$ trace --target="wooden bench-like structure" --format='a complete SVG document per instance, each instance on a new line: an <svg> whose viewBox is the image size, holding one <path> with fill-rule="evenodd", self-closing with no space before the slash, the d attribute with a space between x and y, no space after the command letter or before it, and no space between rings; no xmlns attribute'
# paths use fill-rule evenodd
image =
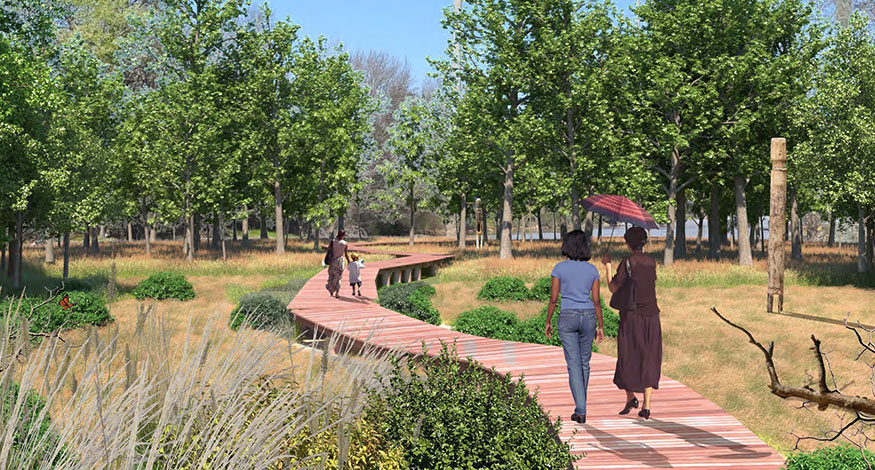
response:
<svg viewBox="0 0 875 470"><path fill-rule="evenodd" d="M677 381L663 377L654 396L652 420L641 420L634 412L627 416L616 415L626 401L624 395L612 383L615 358L594 352L591 363L591 375L588 393L588 420L584 426L568 420L574 406L568 385L567 372L562 349L558 347L496 340L469 335L425 323L376 305L377 290L380 285L416 280L425 275L433 275L437 266L450 260L453 256L418 253L391 253L399 257L390 260L368 263L362 273L362 298L348 296L346 278L342 280L341 299L330 298L325 287L327 271L323 270L306 283L289 305L298 323L305 328L339 335L352 349L367 346L381 350L420 355L424 344L430 353L439 351L441 343L455 343L460 358L473 358L485 367L494 367L498 373L522 376L530 389L538 392L538 401L552 417L561 417L563 421L561 437L570 442L573 452L587 454L574 465L579 469L635 469L674 468L708 470L713 469L780 469L785 461L777 453L727 412ZM370 252L370 248L355 246L357 251Z"/></svg>

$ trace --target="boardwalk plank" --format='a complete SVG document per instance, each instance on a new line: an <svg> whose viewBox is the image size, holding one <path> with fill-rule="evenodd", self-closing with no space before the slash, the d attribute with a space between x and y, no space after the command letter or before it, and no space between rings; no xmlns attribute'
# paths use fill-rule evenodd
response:
<svg viewBox="0 0 875 470"><path fill-rule="evenodd" d="M308 281L288 306L302 325L339 333L347 342L365 343L380 350L420 354L425 341L431 354L437 353L440 342L454 344L461 358L472 358L500 373L521 376L550 416L563 421L561 437L570 443L573 453L586 455L575 463L576 469L607 469L628 470L661 468L702 469L777 470L783 466L783 458L727 412L677 381L663 377L655 394L653 419L644 422L634 414L622 418L615 413L624 406L625 396L612 383L615 358L597 353L593 353L588 398L588 422L582 425L569 421L573 406L562 348L489 339L463 334L425 323L383 308L376 304L379 271L448 262L452 255L392 252L398 258L368 263L362 273L362 297L330 298L325 288L327 273L324 269ZM384 253L360 244L350 248L363 253Z"/></svg>

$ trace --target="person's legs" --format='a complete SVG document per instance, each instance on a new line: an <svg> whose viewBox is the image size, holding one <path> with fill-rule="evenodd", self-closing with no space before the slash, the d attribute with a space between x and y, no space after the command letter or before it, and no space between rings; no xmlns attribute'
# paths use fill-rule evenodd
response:
<svg viewBox="0 0 875 470"><path fill-rule="evenodd" d="M581 316L579 312L573 311L560 312L558 323L558 331L563 347L569 378L569 384L575 404L574 414L585 414L586 410L585 399L586 392L584 382L583 371L581 367L580 334L580 322Z"/></svg>
<svg viewBox="0 0 875 470"><path fill-rule="evenodd" d="M583 412L580 414L585 414L586 410L586 403L589 377L590 375L590 362L592 355L592 346L596 331L596 325L595 310L583 312L581 316L581 329L578 336L579 348L581 359L579 364L582 372L583 382Z"/></svg>
<svg viewBox="0 0 875 470"><path fill-rule="evenodd" d="M353 297L356 293L356 284L354 283L350 283L350 284L352 291L351 295L353 295Z"/></svg>
<svg viewBox="0 0 875 470"><path fill-rule="evenodd" d="M653 389L652 387L646 387L644 393L644 400L643 409L648 410L650 409L651 405L651 401Z"/></svg>

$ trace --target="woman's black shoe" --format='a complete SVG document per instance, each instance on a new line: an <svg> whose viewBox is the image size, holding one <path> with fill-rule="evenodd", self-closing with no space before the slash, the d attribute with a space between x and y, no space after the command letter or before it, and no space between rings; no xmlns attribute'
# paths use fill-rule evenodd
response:
<svg viewBox="0 0 875 470"><path fill-rule="evenodd" d="M625 415L629 413L633 408L638 408L639 404L637 398L633 398L627 402L623 410L618 413L621 415Z"/></svg>
<svg viewBox="0 0 875 470"><path fill-rule="evenodd" d="M651 413L649 409L641 409L638 414L638 416L643 418L646 420L650 419L650 415Z"/></svg>
<svg viewBox="0 0 875 470"><path fill-rule="evenodd" d="M576 413L571 415L571 420L581 424L584 424L586 421L586 415L584 414L576 414Z"/></svg>

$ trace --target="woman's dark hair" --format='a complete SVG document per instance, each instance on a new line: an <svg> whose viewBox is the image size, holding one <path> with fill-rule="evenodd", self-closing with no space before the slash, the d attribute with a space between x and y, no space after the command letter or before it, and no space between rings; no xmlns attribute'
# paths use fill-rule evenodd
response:
<svg viewBox="0 0 875 470"><path fill-rule="evenodd" d="M629 229L624 235L625 240L631 249L636 251L642 249L647 241L648 237L647 233L644 229L640 227L634 226Z"/></svg>
<svg viewBox="0 0 875 470"><path fill-rule="evenodd" d="M567 233L563 238L561 251L563 255L572 260L579 261L589 261L591 258L590 241L588 236L581 230L574 230Z"/></svg>
<svg viewBox="0 0 875 470"><path fill-rule="evenodd" d="M346 232L343 230L339 230L337 234L336 239L341 240L345 238L346 236Z"/></svg>

